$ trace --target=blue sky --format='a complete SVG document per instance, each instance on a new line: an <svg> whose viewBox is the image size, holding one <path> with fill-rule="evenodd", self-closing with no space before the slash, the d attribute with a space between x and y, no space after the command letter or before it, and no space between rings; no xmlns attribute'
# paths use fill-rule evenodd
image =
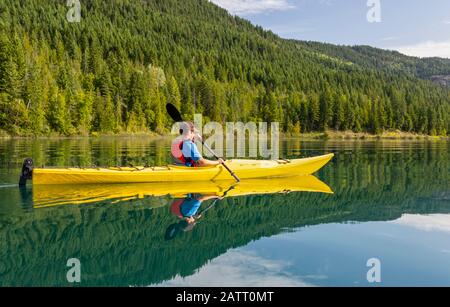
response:
<svg viewBox="0 0 450 307"><path fill-rule="evenodd" d="M225 8L231 13L245 18L286 38L293 38L303 40L309 40L349 45L369 45L386 49L393 49L409 55L424 57L437 56L450 58L450 0L301 0L210 0ZM368 1L380 3L381 22L368 22L367 15L370 9Z"/></svg>

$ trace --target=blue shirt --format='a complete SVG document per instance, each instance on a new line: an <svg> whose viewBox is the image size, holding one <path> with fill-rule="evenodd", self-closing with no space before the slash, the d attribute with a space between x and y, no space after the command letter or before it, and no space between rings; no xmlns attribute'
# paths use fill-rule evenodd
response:
<svg viewBox="0 0 450 307"><path fill-rule="evenodd" d="M198 149L195 143L190 140L184 140L183 143L182 153L184 157L188 160L190 160L187 158L190 158L195 162L199 161L202 157L198 150ZM186 161L186 166L192 166L192 162L190 161Z"/></svg>
<svg viewBox="0 0 450 307"><path fill-rule="evenodd" d="M201 205L201 202L198 200L194 198L186 198L183 202L180 207L181 214L185 217L190 217L194 216L197 212Z"/></svg>

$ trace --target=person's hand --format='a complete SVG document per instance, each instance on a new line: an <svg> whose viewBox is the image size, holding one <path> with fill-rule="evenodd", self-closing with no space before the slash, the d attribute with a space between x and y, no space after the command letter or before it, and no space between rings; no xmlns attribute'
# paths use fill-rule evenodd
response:
<svg viewBox="0 0 450 307"><path fill-rule="evenodd" d="M190 217L186 218L186 221L190 224L194 223L195 222L195 218L193 217Z"/></svg>
<svg viewBox="0 0 450 307"><path fill-rule="evenodd" d="M223 160L225 159L219 158L218 160L218 164L224 164L225 161Z"/></svg>
<svg viewBox="0 0 450 307"><path fill-rule="evenodd" d="M203 140L201 135L196 131L194 133L194 139L198 140L198 141L202 142L202 140Z"/></svg>

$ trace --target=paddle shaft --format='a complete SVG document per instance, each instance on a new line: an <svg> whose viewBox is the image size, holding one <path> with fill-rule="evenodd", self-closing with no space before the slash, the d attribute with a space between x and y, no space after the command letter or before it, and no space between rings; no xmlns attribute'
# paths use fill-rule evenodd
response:
<svg viewBox="0 0 450 307"><path fill-rule="evenodd" d="M223 162L224 163L221 163L228 172L234 177L237 182L240 182L240 180L234 172ZM219 158L209 146L205 144L205 143L203 140L201 141L203 146L218 160Z"/></svg>
<svg viewBox="0 0 450 307"><path fill-rule="evenodd" d="M198 214L195 216L203 216L203 214L209 210L217 204L220 199L218 198L216 198L211 205L206 208L203 210ZM234 189L236 185L235 183L234 185L230 186L230 188L224 192L222 198L225 198L227 196L228 192Z"/></svg>
<svg viewBox="0 0 450 307"><path fill-rule="evenodd" d="M218 198L214 200L212 204L203 210L198 214L195 216L201 216L210 209L215 206L219 199Z"/></svg>

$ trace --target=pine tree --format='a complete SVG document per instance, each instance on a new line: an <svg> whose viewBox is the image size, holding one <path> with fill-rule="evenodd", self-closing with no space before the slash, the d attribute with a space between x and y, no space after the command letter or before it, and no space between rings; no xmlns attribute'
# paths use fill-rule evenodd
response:
<svg viewBox="0 0 450 307"><path fill-rule="evenodd" d="M168 102L172 103L174 105L180 110L181 108L181 97L179 89L178 84L175 78L172 76L169 80L167 88L168 90Z"/></svg>
<svg viewBox="0 0 450 307"><path fill-rule="evenodd" d="M49 105L49 109L47 114L48 118L47 119L51 128L55 131L60 133L64 135L67 135L71 133L71 129L70 125L69 114L66 105L66 98L64 94L57 89L57 87L53 86L50 92Z"/></svg>
<svg viewBox="0 0 450 307"><path fill-rule="evenodd" d="M309 114L309 121L311 126L310 130L313 130L320 129L320 126L324 127L323 126L323 124L321 126L320 122L320 100L319 95L318 95L314 93L309 96L309 107L310 105Z"/></svg>

